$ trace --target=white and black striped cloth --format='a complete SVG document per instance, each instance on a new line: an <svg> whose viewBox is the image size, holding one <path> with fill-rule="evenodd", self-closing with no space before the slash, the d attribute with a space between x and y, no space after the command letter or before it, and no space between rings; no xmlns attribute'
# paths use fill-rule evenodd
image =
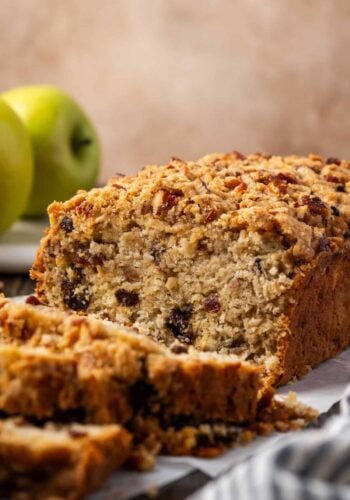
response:
<svg viewBox="0 0 350 500"><path fill-rule="evenodd" d="M350 500L350 385L340 403L340 414L329 418L324 426L320 429L305 430L295 434L287 436L272 448L255 456L240 464L217 480L212 482L199 492L191 496L191 500L330 500Z"/></svg>

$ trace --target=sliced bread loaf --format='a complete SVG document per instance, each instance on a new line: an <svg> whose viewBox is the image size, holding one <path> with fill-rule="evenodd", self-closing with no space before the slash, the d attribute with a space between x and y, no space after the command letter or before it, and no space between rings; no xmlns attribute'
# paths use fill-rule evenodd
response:
<svg viewBox="0 0 350 500"><path fill-rule="evenodd" d="M348 162L332 158L325 160L317 156L284 158L257 154L246 157L238 153L208 155L195 163L174 159L163 167L148 166L136 176L112 178L106 187L79 193L68 202L52 204L49 209L51 227L42 241L31 275L37 282L37 296L41 303L130 325L168 346L179 342L184 350L192 346L196 350L238 355L241 359L264 365L269 383L280 384L301 375L323 360L336 354L350 344L350 246L348 242L350 214L350 168Z"/></svg>

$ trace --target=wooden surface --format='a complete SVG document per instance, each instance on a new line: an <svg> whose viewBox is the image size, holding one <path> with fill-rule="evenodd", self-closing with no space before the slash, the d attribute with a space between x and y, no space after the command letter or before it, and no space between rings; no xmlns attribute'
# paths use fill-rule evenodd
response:
<svg viewBox="0 0 350 500"><path fill-rule="evenodd" d="M34 283L30 279L28 275L18 274L0 274L0 284L1 292L5 294L8 297L12 297L20 295L28 295L34 292Z"/></svg>

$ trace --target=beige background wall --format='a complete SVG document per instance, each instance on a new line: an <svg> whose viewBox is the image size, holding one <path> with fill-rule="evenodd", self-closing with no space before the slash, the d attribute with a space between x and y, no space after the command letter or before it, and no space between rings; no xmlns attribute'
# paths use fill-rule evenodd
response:
<svg viewBox="0 0 350 500"><path fill-rule="evenodd" d="M246 152L259 150L277 153L319 152L326 155L350 157L350 0L48 0L0 0L0 91L12 86L31 83L51 83L62 87L78 99L92 117L100 133L104 152L102 179L116 171L131 172L149 162L165 162L171 155L193 159L209 151L238 149Z"/></svg>

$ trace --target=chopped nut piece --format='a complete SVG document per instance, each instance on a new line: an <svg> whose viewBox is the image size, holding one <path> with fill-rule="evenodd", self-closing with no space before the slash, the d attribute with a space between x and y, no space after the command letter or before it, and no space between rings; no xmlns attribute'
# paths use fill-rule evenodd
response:
<svg viewBox="0 0 350 500"><path fill-rule="evenodd" d="M286 182L287 184L290 183L294 184L297 183L297 179L293 176L290 174L279 172L275 177L274 175L273 180Z"/></svg>
<svg viewBox="0 0 350 500"><path fill-rule="evenodd" d="M153 210L156 215L161 215L167 212L177 204L181 196L183 196L183 192L181 190L173 189L167 189L163 188L157 192L153 200Z"/></svg>
<svg viewBox="0 0 350 500"><path fill-rule="evenodd" d="M307 205L311 214L316 215L323 215L327 207L326 204L319 198L320 197L307 195L302 197L302 204Z"/></svg>
<svg viewBox="0 0 350 500"><path fill-rule="evenodd" d="M176 278L174 277L169 277L166 282L166 288L170 290L176 290L178 287L178 283Z"/></svg>

